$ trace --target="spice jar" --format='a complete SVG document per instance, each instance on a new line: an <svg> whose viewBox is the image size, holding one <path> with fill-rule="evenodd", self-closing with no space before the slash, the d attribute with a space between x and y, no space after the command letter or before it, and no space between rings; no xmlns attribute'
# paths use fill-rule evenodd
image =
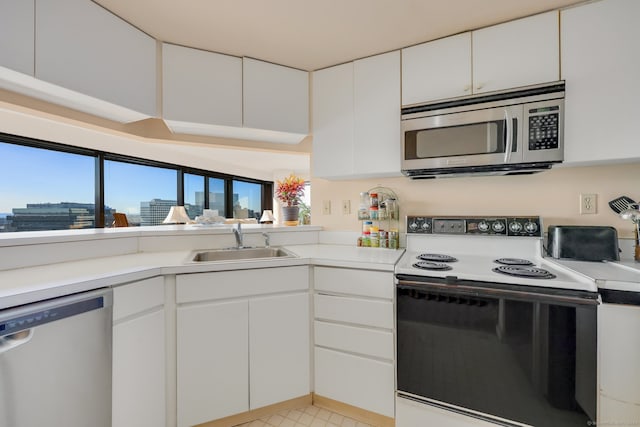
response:
<svg viewBox="0 0 640 427"><path fill-rule="evenodd" d="M365 220L370 219L369 214L370 201L370 197L368 192L362 192L361 191L360 196L358 215L358 219L361 220Z"/></svg>

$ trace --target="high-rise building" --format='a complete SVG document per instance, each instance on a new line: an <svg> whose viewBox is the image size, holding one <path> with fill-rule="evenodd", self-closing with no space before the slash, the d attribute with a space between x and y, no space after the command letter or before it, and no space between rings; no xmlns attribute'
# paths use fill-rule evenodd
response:
<svg viewBox="0 0 640 427"><path fill-rule="evenodd" d="M161 225L163 221L167 216L171 207L177 204L176 200L153 199L150 201L146 201L140 202L140 210L141 226Z"/></svg>
<svg viewBox="0 0 640 427"><path fill-rule="evenodd" d="M3 231L33 231L90 228L95 227L95 205L91 203L60 202L62 203L28 203L25 208L12 208L12 215L8 215L6 219L7 223ZM113 209L105 207L105 216L112 215Z"/></svg>

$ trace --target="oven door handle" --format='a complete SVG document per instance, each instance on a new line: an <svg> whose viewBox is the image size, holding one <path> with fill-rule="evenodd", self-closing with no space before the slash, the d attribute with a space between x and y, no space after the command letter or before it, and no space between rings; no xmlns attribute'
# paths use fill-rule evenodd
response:
<svg viewBox="0 0 640 427"><path fill-rule="evenodd" d="M577 296L570 291L564 292L558 289L549 289L545 292L535 292L518 289L508 289L489 287L471 286L463 284L449 283L438 283L407 280L399 280L397 284L397 289L421 290L428 290L428 289L478 297L509 298L528 301L561 303L575 305L598 305L600 302L597 294L588 297L584 296Z"/></svg>

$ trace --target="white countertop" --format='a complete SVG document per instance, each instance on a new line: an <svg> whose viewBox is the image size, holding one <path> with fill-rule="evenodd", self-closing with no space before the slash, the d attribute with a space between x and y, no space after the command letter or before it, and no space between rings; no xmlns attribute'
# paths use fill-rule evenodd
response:
<svg viewBox="0 0 640 427"><path fill-rule="evenodd" d="M632 261L598 262L579 261L545 258L548 262L557 263L595 281L598 288L636 292L640 292L640 263Z"/></svg>
<svg viewBox="0 0 640 427"><path fill-rule="evenodd" d="M404 250L391 250L372 248L359 248L354 246L321 244L293 245L284 247L297 255L297 258L268 259L194 263L190 261L191 250L163 252L138 253L76 261L0 271L0 309L79 292L110 286L114 286L159 275L242 269L277 267L299 265L318 265L391 271Z"/></svg>

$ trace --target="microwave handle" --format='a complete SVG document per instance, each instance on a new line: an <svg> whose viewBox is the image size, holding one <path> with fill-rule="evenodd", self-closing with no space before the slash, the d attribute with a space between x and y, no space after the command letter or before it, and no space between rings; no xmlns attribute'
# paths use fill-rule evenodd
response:
<svg viewBox="0 0 640 427"><path fill-rule="evenodd" d="M510 160L513 144L513 127L512 120L509 114L508 108L505 108L504 112L505 116L506 127L505 125L506 133L506 144L504 162L506 164L508 164Z"/></svg>

